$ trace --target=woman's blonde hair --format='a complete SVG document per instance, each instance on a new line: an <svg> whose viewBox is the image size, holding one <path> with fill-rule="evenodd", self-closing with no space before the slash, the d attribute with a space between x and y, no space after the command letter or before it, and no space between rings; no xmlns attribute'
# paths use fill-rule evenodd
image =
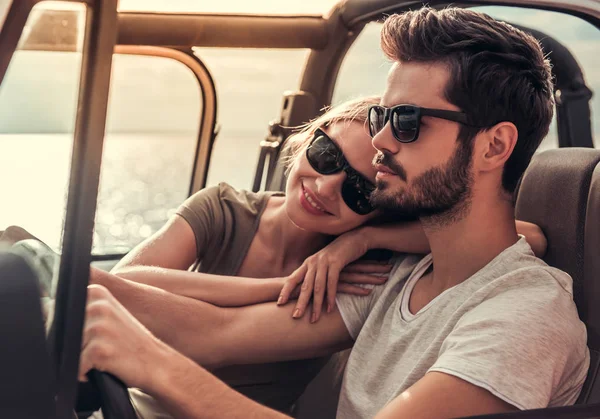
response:
<svg viewBox="0 0 600 419"><path fill-rule="evenodd" d="M284 152L281 154L284 156L284 162L287 167L286 173L290 171L291 166L300 153L305 150L310 142L315 131L319 128L324 128L340 122L357 122L362 124L366 124L368 117L368 108L372 105L380 104L380 96L371 96L347 101L336 106L324 108L321 115L307 123L296 128L296 132L289 137L285 144Z"/></svg>

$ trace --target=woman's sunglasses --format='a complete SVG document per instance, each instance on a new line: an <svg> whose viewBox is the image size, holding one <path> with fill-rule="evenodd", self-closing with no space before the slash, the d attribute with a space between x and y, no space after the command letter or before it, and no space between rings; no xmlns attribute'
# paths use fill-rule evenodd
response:
<svg viewBox="0 0 600 419"><path fill-rule="evenodd" d="M306 154L307 159L314 170L323 175L328 175L340 172L345 170L346 178L342 185L341 194L342 198L346 204L351 210L360 215L365 215L373 211L374 209L369 200L371 194L376 186L349 165L342 152L335 142L320 129L316 129L314 137L307 149Z"/></svg>
<svg viewBox="0 0 600 419"><path fill-rule="evenodd" d="M466 113L456 111L424 108L412 105L398 105L391 108L387 108L379 105L374 105L369 107L368 118L370 135L373 137L383 129L389 120L394 137L400 142L407 143L416 141L419 135L421 118L423 116L429 116L461 123L465 125L469 125Z"/></svg>

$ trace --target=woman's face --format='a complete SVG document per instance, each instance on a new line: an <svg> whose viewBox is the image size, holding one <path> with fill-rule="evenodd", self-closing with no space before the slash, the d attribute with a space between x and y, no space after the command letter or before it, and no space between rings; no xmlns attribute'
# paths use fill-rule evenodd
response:
<svg viewBox="0 0 600 419"><path fill-rule="evenodd" d="M375 211L365 215L360 215L349 208L342 197L342 185L347 176L346 172L342 171L328 175L323 175L314 170L308 161L305 148L293 163L286 186L286 211L292 222L302 229L330 235L338 235L357 227L376 215ZM357 122L347 122L343 121L322 129L340 148L349 165L374 184L376 171L372 165L372 161L376 151L373 147L365 125Z"/></svg>

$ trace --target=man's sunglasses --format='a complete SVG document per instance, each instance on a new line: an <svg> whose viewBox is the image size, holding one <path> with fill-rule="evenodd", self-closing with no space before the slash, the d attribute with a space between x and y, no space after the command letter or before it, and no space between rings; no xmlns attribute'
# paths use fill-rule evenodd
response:
<svg viewBox="0 0 600 419"><path fill-rule="evenodd" d="M470 125L466 114L462 112L447 110L434 109L424 108L412 105L399 105L389 108L378 105L369 106L368 117L370 135L373 137L383 129L390 120L391 130L397 141L404 143L408 143L416 141L419 136L421 117L426 116L434 117L461 123L465 125Z"/></svg>
<svg viewBox="0 0 600 419"><path fill-rule="evenodd" d="M323 175L328 175L344 171L346 174L346 178L342 184L341 195L345 203L351 210L360 215L365 215L373 211L374 209L369 200L371 194L376 186L348 164L342 152L335 142L326 134L321 129L317 129L311 142L307 149L306 154L307 159L314 170Z"/></svg>

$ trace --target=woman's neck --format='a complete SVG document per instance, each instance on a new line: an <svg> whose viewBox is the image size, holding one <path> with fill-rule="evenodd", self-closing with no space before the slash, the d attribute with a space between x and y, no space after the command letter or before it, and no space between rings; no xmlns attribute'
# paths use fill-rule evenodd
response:
<svg viewBox="0 0 600 419"><path fill-rule="evenodd" d="M271 197L262 215L257 233L264 242L268 244L270 248L277 249L276 263L286 266L290 264L296 264L300 265L306 258L322 248L331 240L331 236L320 233L305 230L295 225L289 217L286 211L284 197Z"/></svg>

